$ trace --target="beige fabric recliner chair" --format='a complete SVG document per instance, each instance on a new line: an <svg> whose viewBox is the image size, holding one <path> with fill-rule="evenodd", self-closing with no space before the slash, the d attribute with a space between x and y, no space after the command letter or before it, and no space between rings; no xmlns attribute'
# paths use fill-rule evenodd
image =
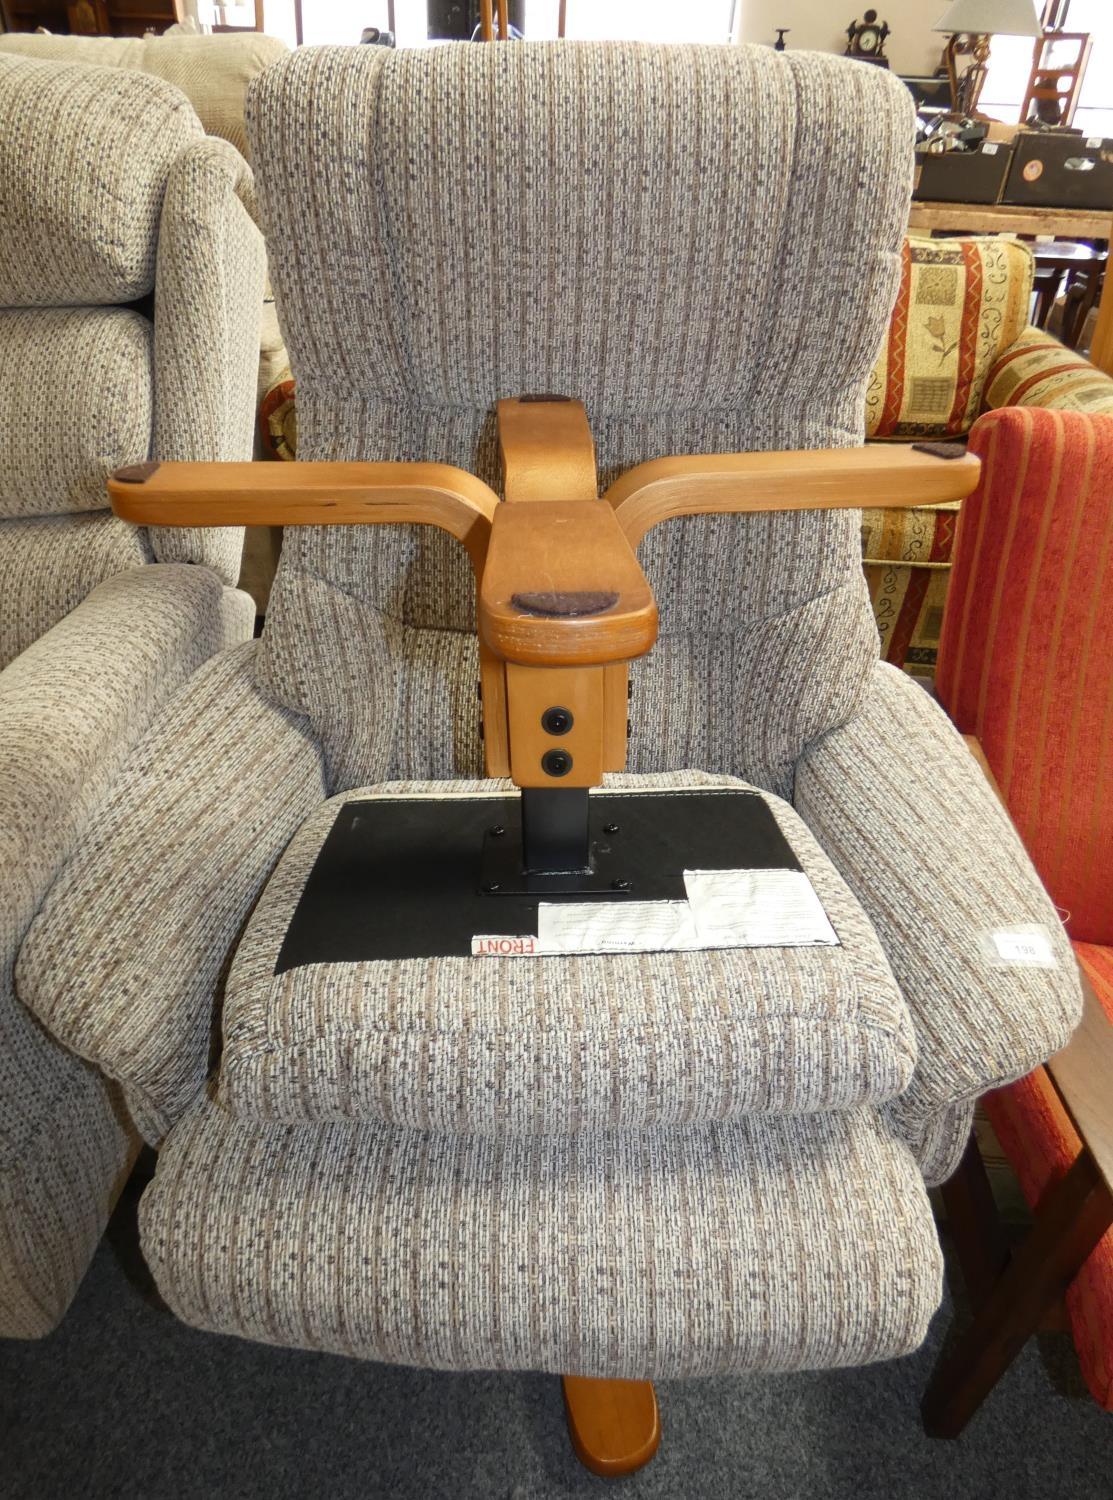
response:
<svg viewBox="0 0 1113 1500"><path fill-rule="evenodd" d="M787 839L830 915L838 945L479 959L466 946L389 959L338 954L282 961L291 922L326 838L351 817L374 829L384 797L506 796L507 783L481 779L475 584L463 548L432 526L289 527L263 639L208 663L160 718L34 921L18 961L19 994L47 1029L123 1085L160 1162L141 1209L144 1248L163 1296L190 1323L250 1338L442 1369L533 1369L608 1380L835 1366L893 1357L917 1346L940 1297L941 1259L924 1184L952 1170L980 1090L1026 1070L1067 1038L1080 1005L1067 944L1030 864L962 741L915 683L879 665L853 511L670 518L647 533L637 555L661 611L656 646L631 666L629 771L615 791L756 796ZM494 409L500 397L548 392L582 400L592 421L600 483L659 455L860 446L863 388L894 296L912 167L908 95L882 71L821 56L753 48L519 43L508 47L305 50L265 73L249 97L249 125L272 244L272 271L299 388L302 459L441 462L500 485ZM982 943L987 930L1017 922L1046 924L1058 969L1002 969ZM359 891L357 931L376 930L374 903L351 865L338 891Z"/></svg>
<svg viewBox="0 0 1113 1500"><path fill-rule="evenodd" d="M0 56L0 766L0 1335L30 1337L48 1333L66 1309L95 1245L138 1140L116 1089L46 1033L14 996L12 965L26 926L67 855L88 830L123 763L155 713L206 659L252 634L252 601L234 588L242 541L238 530L149 533L115 519L106 508L105 476L113 467L161 458L245 459L251 454L255 358L265 254L253 216L251 173L230 145L206 137L185 98L169 85L138 74Z"/></svg>

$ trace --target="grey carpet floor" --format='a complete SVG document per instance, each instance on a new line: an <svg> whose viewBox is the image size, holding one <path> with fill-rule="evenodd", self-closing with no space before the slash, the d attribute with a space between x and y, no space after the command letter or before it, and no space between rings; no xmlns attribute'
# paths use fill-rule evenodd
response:
<svg viewBox="0 0 1113 1500"><path fill-rule="evenodd" d="M125 1200L66 1320L50 1338L32 1345L0 1340L0 1494L7 1500L102 1498L261 1500L418 1500L551 1500L612 1494L619 1500L928 1500L1110 1500L1113 1495L1113 1419L1084 1394L1066 1336L1048 1336L1029 1346L961 1440L929 1441L918 1424L918 1399L951 1320L950 1304L938 1314L926 1347L909 1359L859 1371L661 1384L663 1440L657 1459L637 1476L609 1483L588 1475L571 1456L557 1380L541 1376L435 1374L259 1346L190 1330L157 1305L133 1247L132 1204Z"/></svg>

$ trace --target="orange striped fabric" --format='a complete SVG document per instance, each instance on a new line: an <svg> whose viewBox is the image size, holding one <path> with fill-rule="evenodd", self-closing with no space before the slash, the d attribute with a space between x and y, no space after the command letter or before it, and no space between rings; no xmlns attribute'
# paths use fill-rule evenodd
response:
<svg viewBox="0 0 1113 1500"><path fill-rule="evenodd" d="M1113 418L1020 407L988 413L972 429L970 447L984 462L981 484L962 509L937 668L937 692L960 730L978 736L1026 846L1076 941L1113 943L1113 430Z"/></svg>

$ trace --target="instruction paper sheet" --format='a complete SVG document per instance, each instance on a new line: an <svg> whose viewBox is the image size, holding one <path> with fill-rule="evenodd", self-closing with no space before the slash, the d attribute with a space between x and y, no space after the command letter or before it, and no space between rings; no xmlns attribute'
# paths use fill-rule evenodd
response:
<svg viewBox="0 0 1113 1500"><path fill-rule="evenodd" d="M549 956L594 953L629 953L687 951L726 948L837 945L839 940L806 873L795 869L684 871L686 900L644 902L618 901L539 903L537 935L478 935L472 939L472 953L493 956Z"/></svg>

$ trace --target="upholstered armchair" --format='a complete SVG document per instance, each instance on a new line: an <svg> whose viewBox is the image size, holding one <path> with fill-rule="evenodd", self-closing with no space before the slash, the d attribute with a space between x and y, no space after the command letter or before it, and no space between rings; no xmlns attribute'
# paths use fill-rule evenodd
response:
<svg viewBox="0 0 1113 1500"><path fill-rule="evenodd" d="M27 925L66 857L93 829L114 777L155 714L204 661L251 634L252 601L234 589L240 546L236 530L145 531L110 515L104 481L114 467L164 458L245 459L251 452L255 343L263 270L262 239L250 216L251 176L229 145L207 140L183 96L159 81L102 69L49 64L0 56L0 733L0 1335L35 1336L50 1331L71 1301L138 1139L116 1091L104 1077L52 1038L13 995L13 964Z"/></svg>
<svg viewBox="0 0 1113 1500"><path fill-rule="evenodd" d="M941 1258L924 1184L946 1176L964 1147L974 1099L1063 1044L1080 1004L1055 912L964 743L916 683L880 663L852 509L680 517L649 529L636 554L660 610L657 646L630 666L628 773L607 777L608 793L756 793L821 898L838 944L528 958L467 956L287 963L281 950L323 844L350 804L373 824L385 800L508 796L475 691L490 663L477 649L475 584L465 548L431 525L289 526L263 640L214 658L160 716L34 921L18 961L19 994L46 1030L117 1083L160 1161L141 1208L143 1245L163 1297L189 1323L249 1338L441 1369L534 1369L597 1381L844 1365L893 1357L917 1347L940 1297ZM284 330L299 383L301 459L451 465L499 486L497 400L552 391L584 402L595 439L593 466L568 465L592 497L634 465L665 455L860 447L865 384L895 293L911 173L910 102L882 69L768 49L524 43L509 47L307 50L264 74L249 96L249 122ZM1060 969L1000 967L992 935L1019 922L1044 925ZM235 474L197 471L203 510ZM142 508L146 484L116 481L118 503Z"/></svg>
<svg viewBox="0 0 1113 1500"><path fill-rule="evenodd" d="M960 730L976 736L1019 832L1058 907L1079 964L1094 989L1093 1017L1109 1036L1113 1019L1113 681L1105 645L1113 624L1108 565L1113 553L1113 415L1022 408L988 414L975 425L970 444L983 463L981 484L965 504L958 542L952 603L941 645L937 692ZM1047 1069L1042 1068L987 1095L983 1105L1036 1219L1045 1223L1052 1191L1089 1149ZM1083 1373L1095 1400L1113 1411L1113 1231L1110 1227L1073 1268L1065 1265L1066 1306ZM933 1401L937 1422L966 1415L998 1373L991 1360L979 1370L957 1358L946 1368ZM970 1202L991 1201L976 1144L972 1140L959 1182ZM1021 1293L1029 1290L1020 1271L1010 1267L1007 1287L1015 1309L1008 1347L1017 1349L1032 1327L1022 1322ZM991 1262L1001 1240L991 1220L978 1226L982 1261ZM1035 1322L1044 1310L1036 1301L1026 1313ZM962 1352L982 1351L969 1334Z"/></svg>

